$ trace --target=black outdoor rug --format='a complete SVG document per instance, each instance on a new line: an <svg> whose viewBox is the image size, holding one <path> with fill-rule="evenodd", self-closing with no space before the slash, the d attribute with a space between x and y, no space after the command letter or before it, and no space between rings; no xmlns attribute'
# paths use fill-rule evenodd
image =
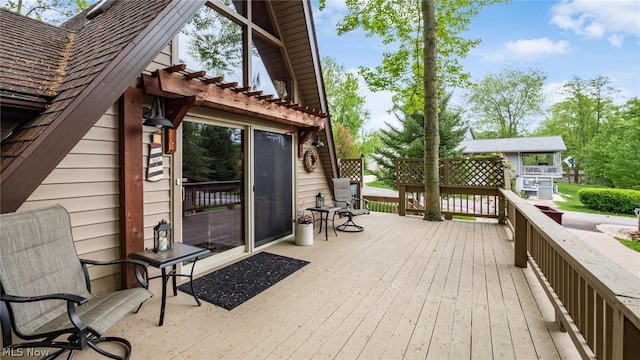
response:
<svg viewBox="0 0 640 360"><path fill-rule="evenodd" d="M308 264L309 262L265 252L261 252L250 257L215 271L202 277L193 280L194 289L197 297L212 304L231 310L265 290ZM179 286L179 290L192 295L190 284L186 283Z"/></svg>

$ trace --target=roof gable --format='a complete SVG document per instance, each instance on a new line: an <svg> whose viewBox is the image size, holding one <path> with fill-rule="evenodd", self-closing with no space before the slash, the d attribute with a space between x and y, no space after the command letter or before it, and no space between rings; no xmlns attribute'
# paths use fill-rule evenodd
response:
<svg viewBox="0 0 640 360"><path fill-rule="evenodd" d="M139 2L121 0L113 3L109 10L92 20L80 21L82 14L77 17L73 23L75 36L63 79L49 107L36 118L23 124L2 142L1 207L2 212L15 211L50 172L87 132L107 109L115 103L123 92L172 38L205 1L176 0L162 0L147 2L141 7Z"/></svg>
<svg viewBox="0 0 640 360"><path fill-rule="evenodd" d="M16 22L23 21L26 27L35 25L36 29L51 28L53 50L60 52L55 73L55 90L47 108L36 117L21 124L2 142L0 210L4 213L16 210L87 132L107 109L113 104L180 29L204 4L206 0L158 0L147 2L142 6L137 1L115 0L107 10L95 18L87 20L86 15L90 10L78 15L60 28L41 23L34 25L33 21L18 15L12 15ZM275 1L269 4L278 10L275 15L279 25L298 23L286 31L285 47L289 58L296 60L292 66L305 105L327 111L309 0L295 1ZM328 177L337 176L337 163L331 135L330 123L327 119L324 137L329 145L326 150L333 172ZM296 36L296 31L305 33L303 37ZM15 36L11 28L8 32Z"/></svg>

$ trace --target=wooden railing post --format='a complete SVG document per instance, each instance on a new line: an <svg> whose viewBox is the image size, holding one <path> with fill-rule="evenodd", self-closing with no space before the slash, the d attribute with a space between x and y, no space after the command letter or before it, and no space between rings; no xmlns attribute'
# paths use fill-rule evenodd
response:
<svg viewBox="0 0 640 360"><path fill-rule="evenodd" d="M514 207L515 214L514 235L514 265L518 267L525 268L527 267L527 251L528 229L528 222L525 216L521 212L520 210Z"/></svg>
<svg viewBox="0 0 640 360"><path fill-rule="evenodd" d="M406 189L405 185L400 185L399 187L398 185L399 195L399 200L398 213L401 217L406 215Z"/></svg>

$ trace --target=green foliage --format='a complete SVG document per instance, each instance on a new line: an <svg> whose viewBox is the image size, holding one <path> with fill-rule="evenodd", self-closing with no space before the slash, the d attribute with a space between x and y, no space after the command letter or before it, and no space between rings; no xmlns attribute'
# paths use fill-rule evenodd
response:
<svg viewBox="0 0 640 360"><path fill-rule="evenodd" d="M488 75L472 87L467 97L470 112L475 116L474 128L484 132L484 138L507 138L520 137L526 135L534 117L543 113L544 94L543 87L546 76L542 71L531 69L524 71L507 68L498 73Z"/></svg>
<svg viewBox="0 0 640 360"><path fill-rule="evenodd" d="M370 112L365 107L365 98L360 95L360 87L356 75L346 71L344 65L337 63L332 57L322 57L322 70L328 104L331 115L332 129L338 158L352 158L364 154L370 154L372 147L373 135L363 131L363 126L370 117Z"/></svg>
<svg viewBox="0 0 640 360"><path fill-rule="evenodd" d="M194 58L204 69L211 72L217 76L223 76L228 75L242 68L242 48L243 40L241 27L211 8L203 6L181 31L188 39L188 54ZM223 2L229 4L229 0Z"/></svg>
<svg viewBox="0 0 640 360"><path fill-rule="evenodd" d="M634 214L634 208L640 208L640 191L620 189L603 189L582 189L578 191L579 200L587 207L594 210L605 212L609 212L625 214Z"/></svg>
<svg viewBox="0 0 640 360"><path fill-rule="evenodd" d="M98 0L40 0L30 1L26 5L23 0L8 0L3 9L11 11L46 22L54 24L59 24L76 14L90 7L94 3Z"/></svg>
<svg viewBox="0 0 640 360"><path fill-rule="evenodd" d="M420 1L404 0L382 0L360 1L350 0L345 2L349 12L338 25L338 32L341 34L361 28L368 37L377 36L388 51L384 52L381 64L373 68L361 67L360 72L367 84L373 91L382 90L389 90L394 93L393 102L405 104L407 112L424 111L424 89L423 84L424 68L423 15ZM460 35L468 31L472 20L485 5L508 1L502 0L447 0L436 2L435 16L437 23L437 42L438 84L440 88L449 87L453 88L467 86L470 75L463 70L459 59L465 58L469 51L480 43L481 39L468 39ZM321 11L327 0L319 0Z"/></svg>
<svg viewBox="0 0 640 360"><path fill-rule="evenodd" d="M217 181L236 180L240 178L242 164L240 158L242 150L238 130L228 128L189 122L182 122L183 130L183 172L185 176L202 181Z"/></svg>
<svg viewBox="0 0 640 360"><path fill-rule="evenodd" d="M567 154L575 156L578 169L588 168L586 149L591 141L598 135L601 129L601 125L605 120L613 115L615 108L612 103L617 90L613 89L611 79L605 76L599 76L588 80L576 77L564 85L563 89L564 101L554 104L551 108L551 117L543 121L534 134L541 136L552 135L561 135L567 147ZM586 174L588 179L590 174Z"/></svg>
<svg viewBox="0 0 640 360"><path fill-rule="evenodd" d="M615 113L610 115L601 125L600 130L586 146L586 160L585 171L588 175L589 181L618 188L636 189L640 191L640 142L640 101L637 97L630 100Z"/></svg>
<svg viewBox="0 0 640 360"><path fill-rule="evenodd" d="M421 111L409 114L401 112L402 118L396 113L396 117L401 124L398 128L387 123L387 128L380 131L381 146L377 147L373 157L378 164L380 169L377 175L381 181L395 188L395 158L422 158L424 154L424 117ZM456 149L464 137L467 127L461 117L460 109L449 109L448 106L452 93L448 93L441 101L438 114L440 139L439 152L442 157L449 157L457 155Z"/></svg>

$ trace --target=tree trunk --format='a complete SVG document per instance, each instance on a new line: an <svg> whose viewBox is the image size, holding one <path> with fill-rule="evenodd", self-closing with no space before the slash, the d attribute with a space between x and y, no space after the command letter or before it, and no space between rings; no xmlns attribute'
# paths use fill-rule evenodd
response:
<svg viewBox="0 0 640 360"><path fill-rule="evenodd" d="M425 207L424 220L435 221L442 221L442 215L440 206L439 155L439 146L440 140L439 135L438 112L438 93L436 69L436 60L437 54L436 35L435 0L422 0L422 8L424 27L424 73L425 103L424 114L425 118L424 125L425 142L424 165L425 203Z"/></svg>
<svg viewBox="0 0 640 360"><path fill-rule="evenodd" d="M574 174L574 182L575 184L579 184L580 183L579 174L579 168L577 164L575 164L574 168L573 166Z"/></svg>

